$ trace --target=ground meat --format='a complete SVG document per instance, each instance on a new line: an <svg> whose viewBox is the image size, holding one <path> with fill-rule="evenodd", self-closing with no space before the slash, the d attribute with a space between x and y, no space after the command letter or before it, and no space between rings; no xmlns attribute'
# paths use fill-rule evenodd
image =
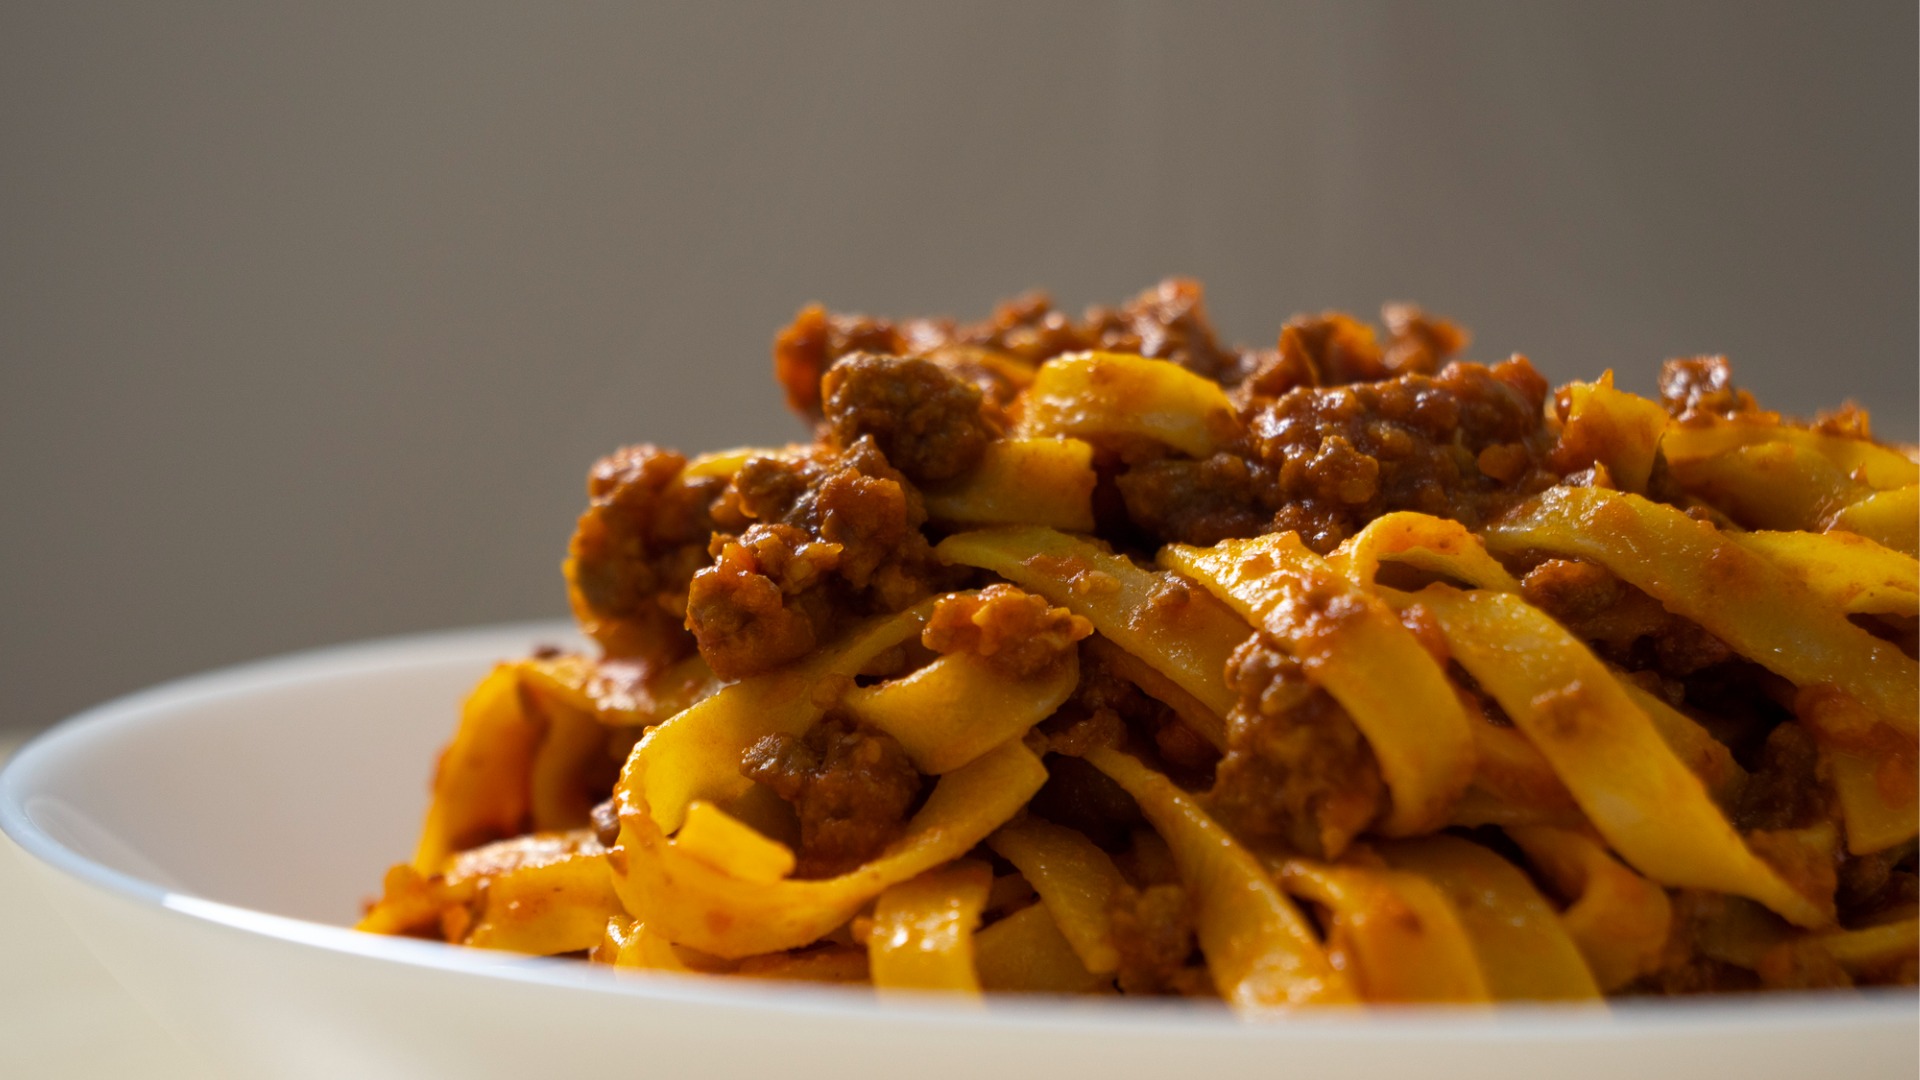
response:
<svg viewBox="0 0 1920 1080"><path fill-rule="evenodd" d="M1145 463L1115 477L1130 522L1160 541L1210 546L1224 539L1257 535L1271 518L1274 510L1264 502L1268 489L1252 464L1240 456L1223 453L1198 461L1180 458L1168 458Z"/></svg>
<svg viewBox="0 0 1920 1080"><path fill-rule="evenodd" d="M1838 884L1834 855L1824 842L1812 842L1807 834L1793 829L1778 830L1754 829L1744 836L1747 847L1778 874L1787 885L1822 909L1825 919L1832 920L1838 916L1833 902Z"/></svg>
<svg viewBox="0 0 1920 1080"><path fill-rule="evenodd" d="M1810 429L1817 433L1861 440L1872 440L1869 412L1854 402L1848 401L1837 409L1820 413Z"/></svg>
<svg viewBox="0 0 1920 1080"><path fill-rule="evenodd" d="M1244 379L1254 363L1252 354L1219 345L1204 304L1203 287L1189 279L1168 279L1116 309L1092 308L1087 314L1087 330L1092 348L1170 360L1189 370L1231 387Z"/></svg>
<svg viewBox="0 0 1920 1080"><path fill-rule="evenodd" d="M1801 941L1780 944L1762 954L1756 966L1756 973L1764 990L1815 990L1848 988L1854 986L1854 980L1831 955L1827 949L1818 943Z"/></svg>
<svg viewBox="0 0 1920 1080"><path fill-rule="evenodd" d="M999 305L989 320L960 328L954 335L955 342L994 349L1034 365L1064 353L1086 350L1092 345L1084 328L1069 316L1055 309L1045 292L1033 291Z"/></svg>
<svg viewBox="0 0 1920 1080"><path fill-rule="evenodd" d="M603 847L610 848L617 844L621 826L613 800L610 798L595 805L590 812L591 829L596 839Z"/></svg>
<svg viewBox="0 0 1920 1080"><path fill-rule="evenodd" d="M1723 355L1668 360L1663 366L1659 379L1661 394L1668 411L1675 419L1682 422L1760 413L1759 407L1751 394L1734 386L1729 362Z"/></svg>
<svg viewBox="0 0 1920 1080"><path fill-rule="evenodd" d="M1920 875L1916 875L1916 846L1910 842L1871 854L1844 858L1837 869L1837 905L1843 925L1854 926L1892 912L1911 909L1920 899Z"/></svg>
<svg viewBox="0 0 1920 1080"><path fill-rule="evenodd" d="M972 469L996 434L983 413L981 390L929 361L858 353L836 361L822 381L828 439L838 448L848 447L863 437L871 437L888 462L918 484L955 478Z"/></svg>
<svg viewBox="0 0 1920 1080"><path fill-rule="evenodd" d="M568 573L572 596L586 628L600 641L609 656L656 660L684 654L691 644L681 624L690 580L707 561L707 543L714 525L710 507L725 485L723 478L688 480L683 476L686 459L677 453L647 444L623 448L596 463L588 477L589 507L580 519L570 545Z"/></svg>
<svg viewBox="0 0 1920 1080"><path fill-rule="evenodd" d="M1241 697L1228 718L1228 750L1218 765L1208 807L1234 833L1315 858L1334 858L1385 809L1385 790L1372 751L1346 711L1326 692L1309 684L1297 663L1256 636L1236 652L1228 668L1229 684Z"/></svg>
<svg viewBox="0 0 1920 1080"><path fill-rule="evenodd" d="M1696 889L1680 889L1669 892L1674 920L1664 951L1655 969L1628 987L1626 993L1669 995L1752 991L1760 987L1759 977L1752 971L1706 955L1700 951L1699 942L1713 933L1713 924L1726 918L1728 899L1722 894Z"/></svg>
<svg viewBox="0 0 1920 1080"><path fill-rule="evenodd" d="M1737 826L1750 830L1776 830L1805 828L1831 817L1831 803L1819 776L1819 749L1812 735L1798 722L1784 722L1773 728L1766 739L1732 816Z"/></svg>
<svg viewBox="0 0 1920 1080"><path fill-rule="evenodd" d="M1144 819L1134 799L1114 781L1081 758L1056 750L1046 760L1048 778L1029 804L1029 810L1038 816L1081 832L1098 845L1109 850L1116 850L1125 843L1131 830L1144 824Z"/></svg>
<svg viewBox="0 0 1920 1080"><path fill-rule="evenodd" d="M1296 332L1291 342L1284 330L1280 348L1256 355L1247 376L1236 389L1236 401L1244 408L1249 402L1276 399L1296 389L1320 385L1320 376L1308 350Z"/></svg>
<svg viewBox="0 0 1920 1080"><path fill-rule="evenodd" d="M1386 370L1395 374L1419 373L1431 375L1464 349L1470 340L1464 329L1446 319L1431 315L1412 304L1390 304L1383 307L1382 315L1390 333L1390 343L1383 358Z"/></svg>
<svg viewBox="0 0 1920 1080"><path fill-rule="evenodd" d="M1204 972L1190 964L1196 946L1190 900L1184 888L1174 883L1139 887L1120 885L1109 902L1114 944L1120 959L1117 978L1120 989L1127 994L1192 994L1210 991Z"/></svg>
<svg viewBox="0 0 1920 1080"><path fill-rule="evenodd" d="M685 617L709 666L723 679L740 678L790 662L809 652L832 628L836 613L827 593L818 587L839 564L842 546L812 541L804 531L784 524L755 524L741 538L713 537L714 562L695 575L690 587Z"/></svg>
<svg viewBox="0 0 1920 1080"><path fill-rule="evenodd" d="M829 450L798 458L769 457L750 459L736 475L714 509L715 527L732 531L716 533L709 546L713 561L693 575L685 606L685 619L709 665L724 679L742 678L788 663L834 635L850 616L902 610L953 579L955 572L939 565L919 528L926 516L917 493L867 436L840 452Z"/></svg>
<svg viewBox="0 0 1920 1080"><path fill-rule="evenodd" d="M1006 584L992 584L976 594L958 594L941 599L935 607L922 634L922 644L938 653L970 652L987 659L992 666L1014 679L1031 678L1053 668L1083 639L1092 633L1091 622L1063 608L1049 606L1046 600Z"/></svg>
<svg viewBox="0 0 1920 1080"><path fill-rule="evenodd" d="M873 858L898 835L920 795L923 780L900 745L890 736L834 716L817 723L802 739L784 734L768 735L753 743L742 756L741 772L793 805L801 826L796 875L809 879L843 873Z"/></svg>
<svg viewBox="0 0 1920 1080"><path fill-rule="evenodd" d="M1684 677L1734 658L1732 649L1697 624L1666 611L1652 596L1621 580L1603 566L1579 560L1548 559L1525 574L1522 583L1523 597L1615 663L1635 670L1649 669L1669 677Z"/></svg>
<svg viewBox="0 0 1920 1080"><path fill-rule="evenodd" d="M776 336L773 353L776 379L783 388L790 408L804 417L818 417L821 406L821 379L831 362L854 351L896 355L906 350L906 339L891 321L856 315L834 315L817 304L806 307Z"/></svg>
<svg viewBox="0 0 1920 1080"><path fill-rule="evenodd" d="M1297 531L1311 548L1324 554L1379 514L1412 509L1476 526L1526 496L1545 490L1556 478L1542 466L1551 444L1541 417L1548 385L1523 358L1488 367L1453 362L1435 376L1408 374L1379 381L1294 389L1276 400L1255 400L1242 411L1251 436L1250 454L1268 487L1264 503L1278 507L1269 527L1273 531Z"/></svg>
<svg viewBox="0 0 1920 1080"><path fill-rule="evenodd" d="M1205 309L1202 286L1190 280L1168 279L1117 308L1093 307L1079 321L1055 309L1044 292L1033 292L1001 304L989 319L965 325L939 318L897 322L867 316L830 314L817 305L806 308L775 338L774 367L790 406L805 419L818 419L822 408L821 378L836 360L857 352L926 358L977 383L981 374L963 349L982 349L1027 368L1066 353L1096 350L1128 352L1171 361L1229 386L1237 384L1265 358L1259 353L1220 346ZM1000 377L989 377L982 389L992 396L1010 397L1009 388Z"/></svg>

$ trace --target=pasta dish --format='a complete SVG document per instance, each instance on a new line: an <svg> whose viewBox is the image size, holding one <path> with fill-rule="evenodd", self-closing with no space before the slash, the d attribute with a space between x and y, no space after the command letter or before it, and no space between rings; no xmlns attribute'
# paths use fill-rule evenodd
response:
<svg viewBox="0 0 1920 1080"><path fill-rule="evenodd" d="M564 568L570 601L593 652L549 650L499 665L472 690L435 773L418 850L389 874L361 929L659 972L868 984L880 993L927 991L1214 997L1246 1015L1312 1004L1548 1000L1916 983L1919 467L1914 450L1877 442L1857 405L1801 422L1762 409L1718 356L1668 361L1656 402L1599 379L1552 388L1525 358L1467 363L1462 329L1407 305L1384 309L1385 332L1337 312L1293 318L1265 350L1220 344L1194 283L1176 280L1076 319L1029 295L978 323L801 312L774 343L776 378L813 441L689 456L634 444L596 463Z"/></svg>

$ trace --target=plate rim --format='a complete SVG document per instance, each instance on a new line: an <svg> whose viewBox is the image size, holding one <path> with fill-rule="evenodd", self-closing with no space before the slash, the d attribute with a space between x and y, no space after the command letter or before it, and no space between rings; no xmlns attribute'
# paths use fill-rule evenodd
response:
<svg viewBox="0 0 1920 1080"><path fill-rule="evenodd" d="M988 995L986 1007L958 1007L936 994L904 994L877 1001L870 991L818 986L797 987L661 973L616 972L573 961L506 954L420 940L384 936L242 906L184 892L105 865L59 842L32 821L30 802L49 795L34 780L57 762L85 755L85 745L202 703L311 682L438 663L499 660L509 643L558 638L580 641L578 629L565 619L541 619L399 634L291 652L173 679L83 710L29 739L0 769L0 830L45 868L128 902L221 931L417 969L645 1000L851 1019L912 1018L933 1024L1047 1029L1060 1034L1275 1038L1325 1037L1462 1042L1632 1039L1654 1034L1716 1036L1787 1026L1797 1031L1878 1029L1903 1025L1920 1031L1914 988L1876 988L1848 993L1798 992L1606 1001L1604 1005L1542 1003L1493 1006L1377 1005L1295 1011L1253 1021L1212 1004Z"/></svg>

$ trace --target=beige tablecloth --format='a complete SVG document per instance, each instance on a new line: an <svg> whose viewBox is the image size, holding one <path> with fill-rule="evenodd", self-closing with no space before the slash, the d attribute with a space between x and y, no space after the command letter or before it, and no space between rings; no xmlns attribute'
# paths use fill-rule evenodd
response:
<svg viewBox="0 0 1920 1080"><path fill-rule="evenodd" d="M134 1078L158 1080L205 1075L188 1052L173 1040L97 961L37 889L24 864L29 857L8 839L0 841L0 926L0 1077L36 1080L43 1078ZM20 733L0 731L0 762L22 742Z"/></svg>

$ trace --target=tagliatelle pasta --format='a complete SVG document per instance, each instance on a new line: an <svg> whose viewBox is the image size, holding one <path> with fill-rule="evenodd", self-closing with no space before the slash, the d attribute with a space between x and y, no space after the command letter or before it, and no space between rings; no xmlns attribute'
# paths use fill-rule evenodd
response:
<svg viewBox="0 0 1920 1080"><path fill-rule="evenodd" d="M775 372L814 441L692 458L638 444L597 463L565 566L569 598L594 648L501 663L474 688L436 770L419 846L366 909L362 929L679 976L812 982L907 994L1175 995L1216 1000L1247 1016L1378 1002L1597 1002L1616 996L1914 984L1920 963L1920 746L1915 452L1875 441L1856 406L1804 424L1759 409L1718 357L1670 361L1656 402L1616 388L1610 374L1554 392L1523 358L1486 366L1454 360L1465 332L1407 306L1387 309L1388 335L1337 313L1292 319L1267 351L1221 346L1192 283L1175 281L1078 320L1024 297L979 324L802 313L775 341Z"/></svg>

